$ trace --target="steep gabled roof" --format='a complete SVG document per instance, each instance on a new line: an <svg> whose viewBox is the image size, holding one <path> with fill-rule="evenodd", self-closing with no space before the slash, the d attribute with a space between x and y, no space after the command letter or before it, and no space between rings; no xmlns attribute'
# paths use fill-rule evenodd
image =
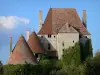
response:
<svg viewBox="0 0 100 75"><path fill-rule="evenodd" d="M28 43L28 44L31 49L33 53L44 53L44 50L41 45L38 37L35 32L31 32L33 33L29 36Z"/></svg>
<svg viewBox="0 0 100 75"><path fill-rule="evenodd" d="M61 33L77 33L77 32L72 26L67 23L65 24L64 24L58 32Z"/></svg>
<svg viewBox="0 0 100 75"><path fill-rule="evenodd" d="M84 26L81 21L77 13L76 9L72 8L50 8L50 9L46 18L44 22L44 24L38 34L42 35L47 34L57 34L61 27L67 22L74 27L78 28L79 30L80 28L80 32L83 34L91 34L86 30L87 29L82 26Z"/></svg>
<svg viewBox="0 0 100 75"><path fill-rule="evenodd" d="M35 64L35 60L34 62L35 58L36 57L34 57L32 52L29 47L23 36L21 35L16 44L14 48L13 52L8 61L8 64L25 64L26 63Z"/></svg>

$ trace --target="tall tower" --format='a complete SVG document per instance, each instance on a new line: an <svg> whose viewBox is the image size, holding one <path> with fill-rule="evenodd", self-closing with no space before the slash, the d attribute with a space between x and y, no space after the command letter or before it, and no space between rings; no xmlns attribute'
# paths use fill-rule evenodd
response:
<svg viewBox="0 0 100 75"><path fill-rule="evenodd" d="M86 10L83 10L83 15L82 20L83 24L85 27L86 28L87 28L87 24L86 15Z"/></svg>
<svg viewBox="0 0 100 75"><path fill-rule="evenodd" d="M12 53L12 37L10 37L10 56Z"/></svg>
<svg viewBox="0 0 100 75"><path fill-rule="evenodd" d="M42 11L39 11L39 32L42 27Z"/></svg>
<svg viewBox="0 0 100 75"><path fill-rule="evenodd" d="M30 35L30 31L28 30L26 30L26 41L28 41Z"/></svg>

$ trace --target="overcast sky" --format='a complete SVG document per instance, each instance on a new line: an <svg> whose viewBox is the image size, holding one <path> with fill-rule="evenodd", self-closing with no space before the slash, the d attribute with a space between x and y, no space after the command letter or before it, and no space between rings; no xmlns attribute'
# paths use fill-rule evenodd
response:
<svg viewBox="0 0 100 75"><path fill-rule="evenodd" d="M1 59L3 63L6 64L9 57L10 48L9 47L9 37L12 36L13 38L13 46L14 48L15 44L17 41L20 35L23 34L25 37L26 38L25 32L26 30L30 30L31 32L34 31L38 32L38 18L39 10L42 10L43 12L43 21L44 21L48 11L50 7L53 8L76 8L77 11L81 19L82 17L82 10L84 10L85 9L87 13L87 26L89 31L92 35L92 40L94 52L93 50L94 53L94 55L98 48L99 50L100 48L100 34L99 36L100 32L100 1L98 0L0 0L0 61Z"/></svg>

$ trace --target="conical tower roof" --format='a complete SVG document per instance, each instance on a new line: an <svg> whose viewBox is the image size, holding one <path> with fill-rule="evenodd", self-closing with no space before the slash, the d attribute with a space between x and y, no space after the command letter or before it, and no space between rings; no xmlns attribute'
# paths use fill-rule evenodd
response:
<svg viewBox="0 0 100 75"><path fill-rule="evenodd" d="M44 53L44 50L41 45L38 37L35 32L32 32L32 33L29 38L28 40L28 44L31 49L33 53Z"/></svg>
<svg viewBox="0 0 100 75"><path fill-rule="evenodd" d="M9 59L8 64L23 64L27 63L31 64L35 64L35 60L34 62L35 59L33 55L31 50L30 49L30 48L27 43L23 36L21 35L16 44L13 50L13 52Z"/></svg>

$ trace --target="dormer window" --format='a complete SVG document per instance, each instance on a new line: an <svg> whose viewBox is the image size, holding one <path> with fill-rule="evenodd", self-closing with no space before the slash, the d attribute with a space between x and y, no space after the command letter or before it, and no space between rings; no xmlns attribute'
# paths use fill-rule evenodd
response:
<svg viewBox="0 0 100 75"><path fill-rule="evenodd" d="M72 25L69 24L68 26L70 27Z"/></svg>
<svg viewBox="0 0 100 75"><path fill-rule="evenodd" d="M51 34L48 34L48 38L51 38Z"/></svg>

